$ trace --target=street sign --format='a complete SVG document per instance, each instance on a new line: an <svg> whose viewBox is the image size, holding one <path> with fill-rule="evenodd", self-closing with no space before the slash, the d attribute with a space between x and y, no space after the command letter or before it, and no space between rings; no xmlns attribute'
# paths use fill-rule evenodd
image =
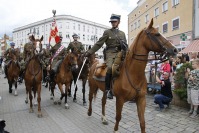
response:
<svg viewBox="0 0 199 133"><path fill-rule="evenodd" d="M187 47L190 43L190 41L180 41L180 46Z"/></svg>

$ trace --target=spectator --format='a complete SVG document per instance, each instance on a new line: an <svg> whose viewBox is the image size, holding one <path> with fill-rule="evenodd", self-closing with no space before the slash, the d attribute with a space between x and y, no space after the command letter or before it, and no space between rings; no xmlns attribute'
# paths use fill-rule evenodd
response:
<svg viewBox="0 0 199 133"><path fill-rule="evenodd" d="M187 113L192 116L189 117L195 118L197 115L197 111L199 103L199 59L194 59L196 60L192 60L192 68L195 69L191 71L189 75L187 89L187 100L190 105L190 111Z"/></svg>
<svg viewBox="0 0 199 133"><path fill-rule="evenodd" d="M156 78L157 82L161 84L161 89L160 94L156 94L154 97L154 103L158 104L159 106L158 111L162 111L166 108L164 108L164 104L166 104L169 108L169 105L173 97L172 94L171 87L171 83L169 79L169 75L171 75L167 72L164 72L162 75L163 79L161 80L159 79L157 75L156 74Z"/></svg>

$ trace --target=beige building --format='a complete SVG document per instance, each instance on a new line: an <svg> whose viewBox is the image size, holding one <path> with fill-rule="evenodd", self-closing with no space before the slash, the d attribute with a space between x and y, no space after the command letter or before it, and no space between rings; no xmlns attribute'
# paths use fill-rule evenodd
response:
<svg viewBox="0 0 199 133"><path fill-rule="evenodd" d="M154 27L158 29L160 33L161 33L169 40L178 48L180 49L187 46L193 38L193 27L194 29L193 23L194 19L193 18L193 0L139 0L137 4L139 5L128 15L128 40L130 45L136 37L136 36L141 30L149 25L151 19L153 18L154 22Z"/></svg>

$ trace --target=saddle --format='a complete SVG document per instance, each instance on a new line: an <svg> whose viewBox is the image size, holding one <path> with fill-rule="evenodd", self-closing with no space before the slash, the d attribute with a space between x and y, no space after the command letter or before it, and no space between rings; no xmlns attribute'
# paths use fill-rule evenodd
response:
<svg viewBox="0 0 199 133"><path fill-rule="evenodd" d="M106 75L107 70L106 63L104 62L99 62L96 66L94 73L94 76L99 77L105 77Z"/></svg>

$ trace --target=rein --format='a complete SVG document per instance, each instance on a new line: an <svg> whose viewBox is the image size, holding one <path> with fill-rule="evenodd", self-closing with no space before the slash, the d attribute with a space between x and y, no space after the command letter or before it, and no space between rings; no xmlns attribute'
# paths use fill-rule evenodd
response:
<svg viewBox="0 0 199 133"><path fill-rule="evenodd" d="M142 59L136 58L136 56L141 57L145 56L144 57L148 56L148 54L134 54L134 51L132 57L132 58L136 60L143 61L159 60L161 61L157 63L156 61L155 66L155 75L157 71L157 64L161 63L169 59L163 59L165 58L164 55L160 58L158 60L157 55L161 55L159 54L158 54L155 52L154 51L155 59ZM150 31L146 30L145 31L145 32L149 38L151 42L152 41L155 42L160 48L161 49L164 51L168 50L163 46L169 41L166 40L163 44L157 39L158 38L151 35L151 29ZM141 89L136 87L132 82L130 79L130 76L128 71L126 67L126 65L124 65L125 71L125 73L127 77L128 82L130 83L131 87L135 89L138 94L141 90ZM157 33L156 36L158 36L161 34ZM132 90L131 90L128 95L130 95L130 94ZM134 99L137 97L135 96L133 99ZM151 45L152 47L154 46L152 45ZM165 52L164 52L165 54L167 53Z"/></svg>

